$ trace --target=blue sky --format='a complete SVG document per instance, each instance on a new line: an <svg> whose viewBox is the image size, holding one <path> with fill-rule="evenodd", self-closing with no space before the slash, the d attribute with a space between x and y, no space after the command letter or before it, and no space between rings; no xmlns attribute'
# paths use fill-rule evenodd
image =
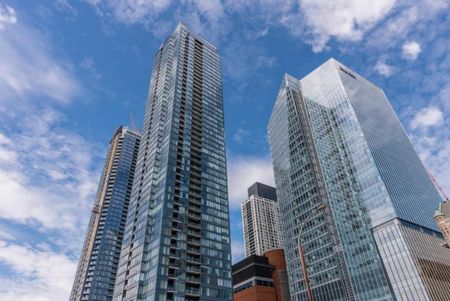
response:
<svg viewBox="0 0 450 301"><path fill-rule="evenodd" d="M66 300L69 295L84 234L109 139L117 125L129 123L129 112L133 114L137 127L142 122L153 56L163 40L175 27L178 21L184 21L191 29L216 45L222 56L230 199L234 260L242 257L243 252L239 205L246 196L246 188L256 180L271 184L273 180L266 126L284 72L300 78L313 70L330 57L334 57L384 89L420 156L444 188L450 192L450 140L449 123L450 101L450 1L354 0L320 1L306 0L290 1L258 0L155 0L151 1L125 0L47 1L0 1L0 300Z"/></svg>

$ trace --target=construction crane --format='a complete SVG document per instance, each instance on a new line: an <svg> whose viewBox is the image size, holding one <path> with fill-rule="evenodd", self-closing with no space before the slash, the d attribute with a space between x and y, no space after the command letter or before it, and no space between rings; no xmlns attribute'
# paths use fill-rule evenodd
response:
<svg viewBox="0 0 450 301"><path fill-rule="evenodd" d="M428 173L432 180L435 186L439 191L444 200L444 202L450 202L450 200L445 192L436 179L429 170Z"/></svg>
<svg viewBox="0 0 450 301"><path fill-rule="evenodd" d="M92 210L93 213L98 214L100 212L100 208L99 205L95 205Z"/></svg>
<svg viewBox="0 0 450 301"><path fill-rule="evenodd" d="M135 130L135 126L132 112L130 112L130 121L132 130Z"/></svg>

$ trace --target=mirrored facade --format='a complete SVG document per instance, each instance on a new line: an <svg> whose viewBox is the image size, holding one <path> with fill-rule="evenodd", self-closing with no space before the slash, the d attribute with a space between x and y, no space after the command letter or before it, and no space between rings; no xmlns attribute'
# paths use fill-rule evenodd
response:
<svg viewBox="0 0 450 301"><path fill-rule="evenodd" d="M71 294L70 301L91 300L112 301L114 286L127 214L140 141L140 133L121 127L115 131L109 145L109 149L91 215Z"/></svg>
<svg viewBox="0 0 450 301"><path fill-rule="evenodd" d="M224 121L220 58L216 48L206 41L189 31L183 24L179 24L175 31L167 38L155 55L136 171L114 293L114 300L150 300L154 301L207 300L232 300L231 274L231 259L225 149L224 140Z"/></svg>
<svg viewBox="0 0 450 301"><path fill-rule="evenodd" d="M428 300L424 299L409 299L415 289L422 287L422 296L431 296L434 284L427 283L425 275L418 272L419 266L418 244L401 242L411 261L411 267L416 270L416 283L412 280L414 273L403 277L412 277L404 284L398 274L402 269L389 265L392 261L390 250L396 250L398 245L395 239L391 241L381 234L386 228L392 228L392 223L414 225L424 231L418 231L416 235L431 235L435 242L441 239L433 220L434 209L441 200L386 97L383 91L335 60L331 59L301 80L285 76L270 119L269 132L282 224L285 231L285 239L292 238L286 246L287 261L293 300L306 300L305 286L299 258L298 244L301 237L314 300ZM327 205L324 210L316 211L321 204ZM340 288L326 287L334 282ZM405 228L396 227L400 234Z"/></svg>
<svg viewBox="0 0 450 301"><path fill-rule="evenodd" d="M271 117L269 127L269 133L280 214L280 218L285 238L285 255L290 286L291 300L307 300L306 287L299 255L299 239L302 239L305 258L309 266L309 277L315 300L348 300L354 297L349 278L345 260L335 222L329 210L315 212L317 207L327 201L327 195L320 171L315 151L311 142L311 135L307 130L306 118L301 118L305 111L299 107L301 103L301 90L299 81L290 76L286 75L283 80Z"/></svg>

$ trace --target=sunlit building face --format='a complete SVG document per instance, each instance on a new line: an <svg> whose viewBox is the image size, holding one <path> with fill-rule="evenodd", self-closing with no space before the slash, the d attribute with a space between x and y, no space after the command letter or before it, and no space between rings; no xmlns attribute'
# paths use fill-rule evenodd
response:
<svg viewBox="0 0 450 301"><path fill-rule="evenodd" d="M287 263L291 290L294 300L306 300L306 288L298 251L299 239L302 243L314 300L413 300L409 296L420 296L419 300L431 300L440 295L443 288L433 277L419 272L435 263L445 270L450 268L450 254L445 255L441 246L442 237L433 219L434 210L440 202L440 197L415 151L383 91L334 59L331 59L299 81L287 74L284 79L273 110L269 125L269 134L282 224L285 234ZM314 212L320 204L326 204L326 209ZM303 225L304 220L312 213L316 215ZM427 255L425 249L442 257ZM450 288L450 281L445 281L444 286Z"/></svg>

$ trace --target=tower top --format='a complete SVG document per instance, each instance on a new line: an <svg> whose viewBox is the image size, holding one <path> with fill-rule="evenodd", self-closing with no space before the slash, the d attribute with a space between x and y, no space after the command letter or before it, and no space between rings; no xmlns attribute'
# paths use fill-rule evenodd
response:
<svg viewBox="0 0 450 301"><path fill-rule="evenodd" d="M276 189L273 187L262 183L256 182L248 188L248 197L254 195L258 196L275 201L277 201Z"/></svg>

